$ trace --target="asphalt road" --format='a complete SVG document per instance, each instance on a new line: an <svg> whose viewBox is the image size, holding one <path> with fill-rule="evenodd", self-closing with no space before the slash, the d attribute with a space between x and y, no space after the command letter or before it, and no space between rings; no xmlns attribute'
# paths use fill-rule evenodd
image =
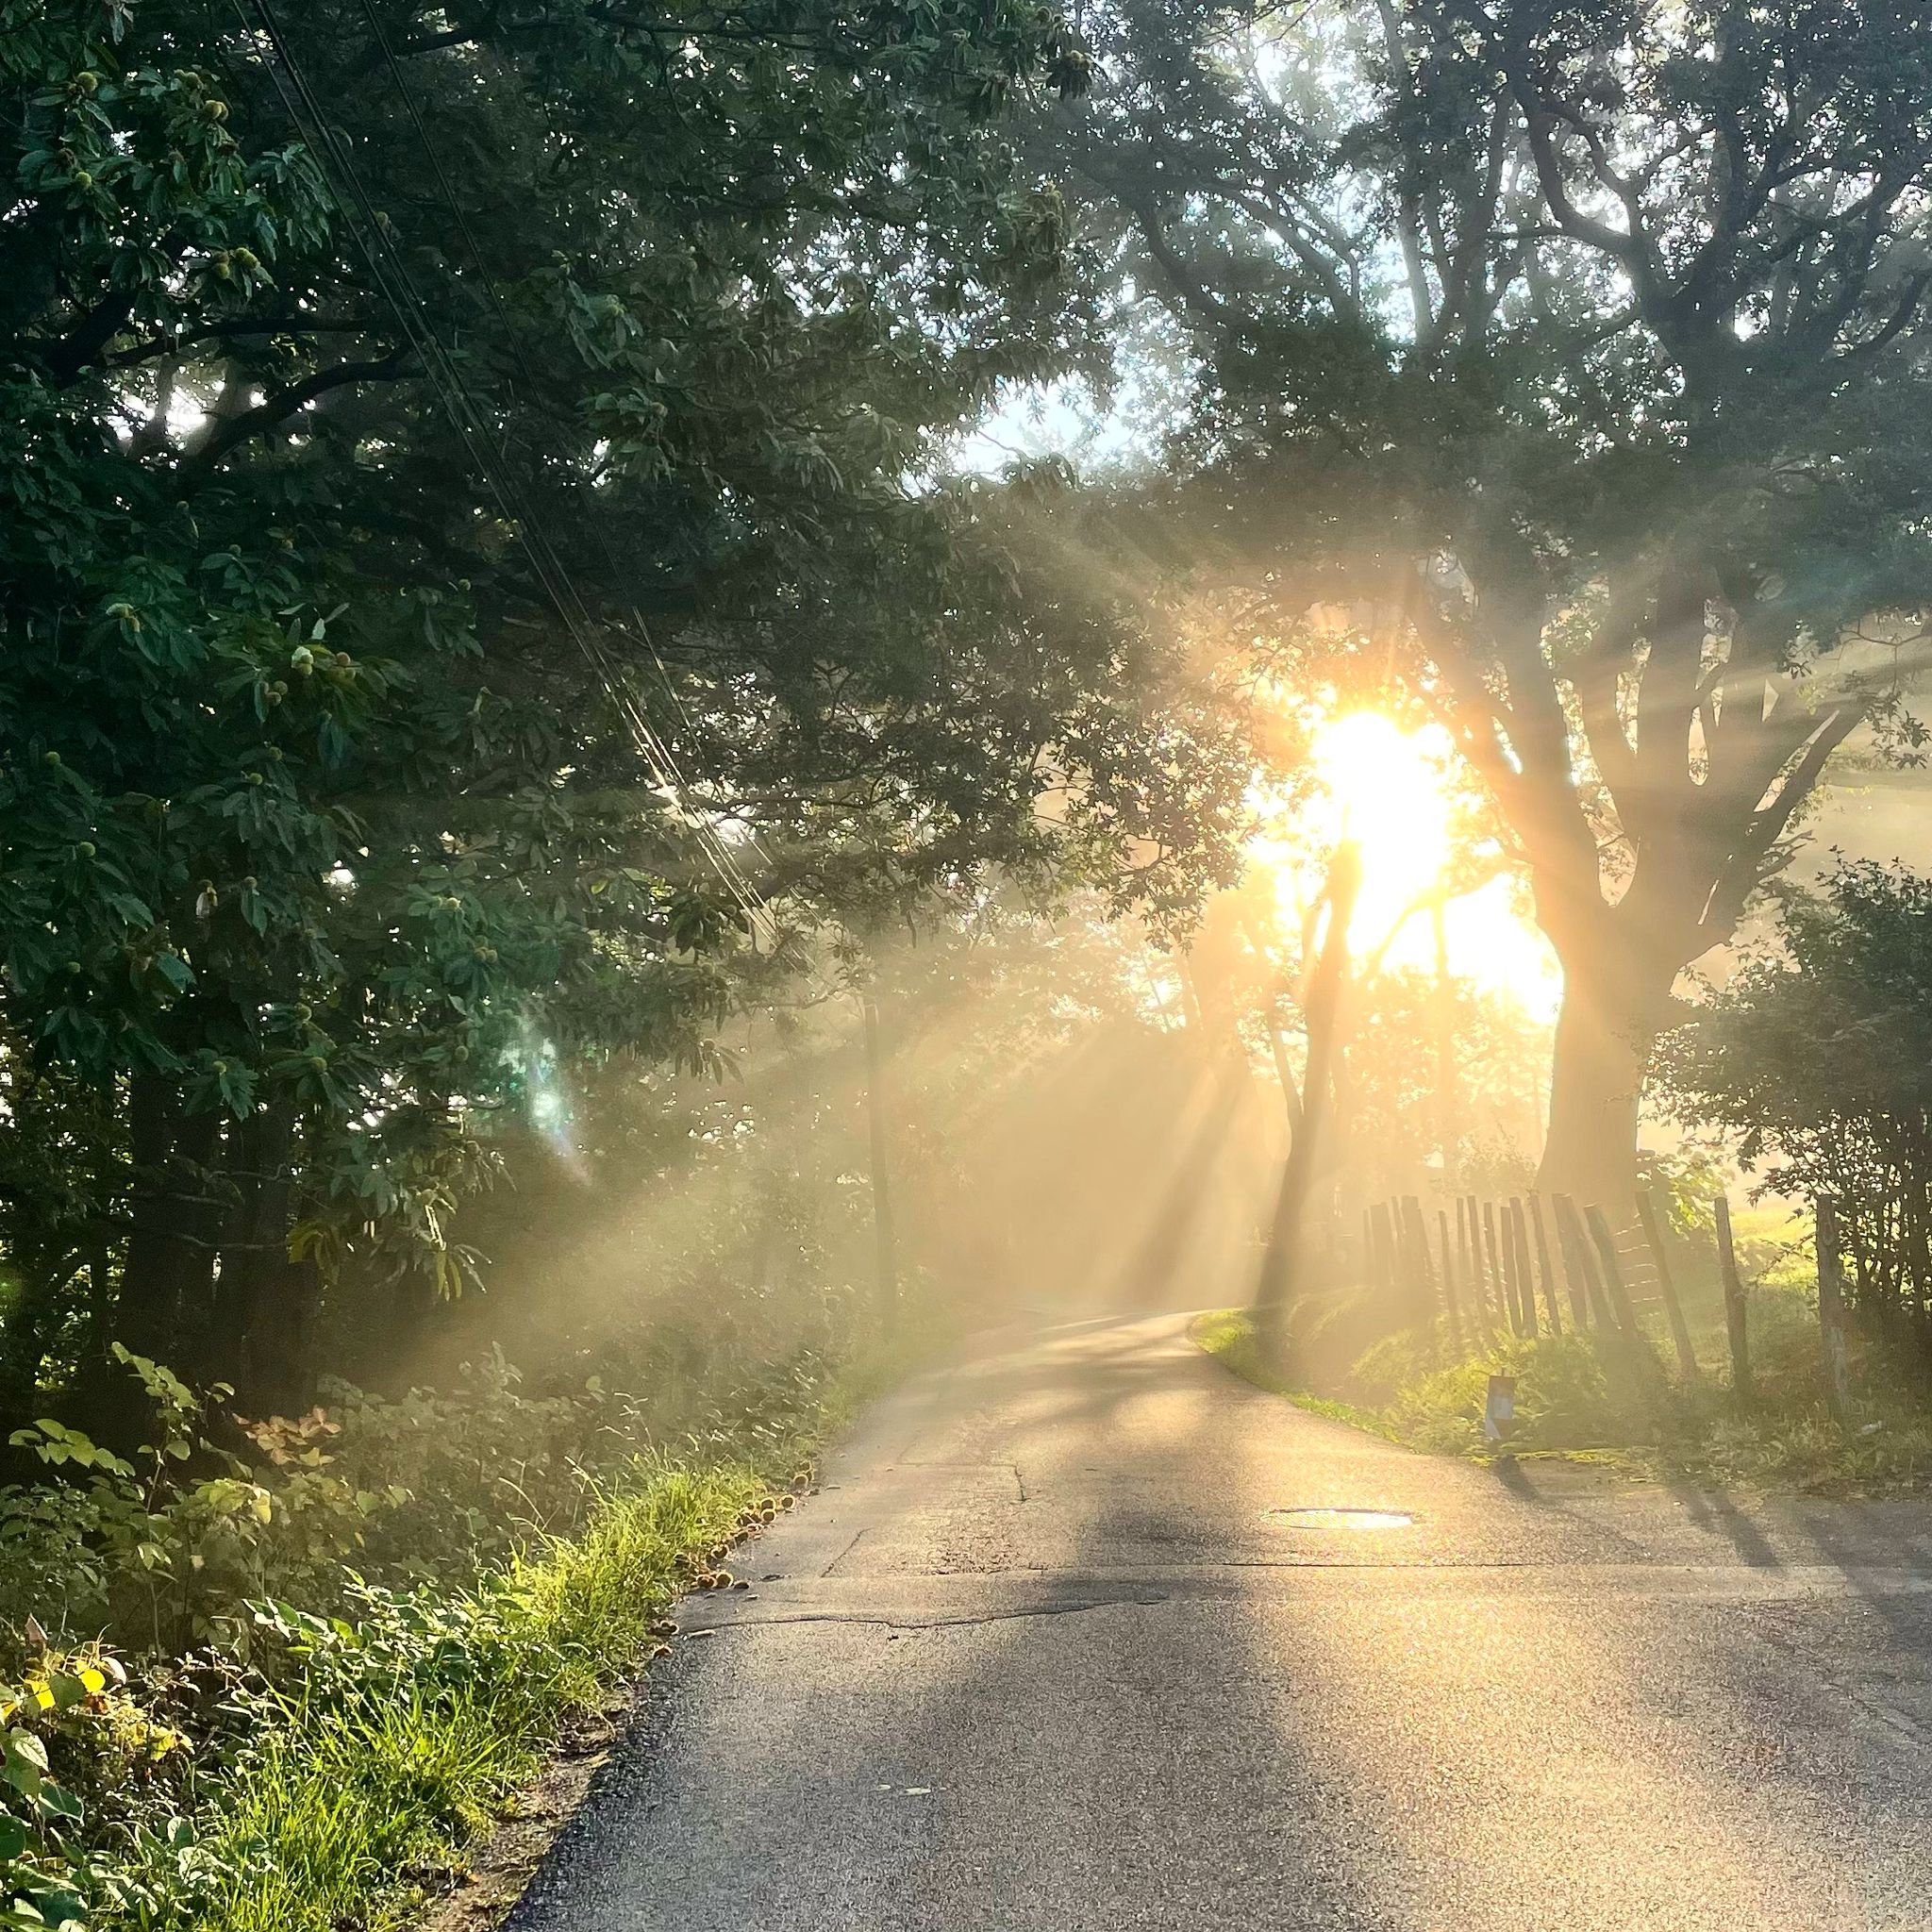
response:
<svg viewBox="0 0 1932 1932"><path fill-rule="evenodd" d="M1633 1489L1567 1466L1493 1470L1423 1457L1258 1393L1193 1350L1172 1316L1010 1334L878 1405L826 1470L824 1491L734 1559L753 1590L692 1599L674 1665L655 1678L637 1725L509 1923L516 1932L1092 1932L1158 1927L1397 1932L1757 1932L1932 1927L1932 1512L1916 1503L1755 1505L1686 1490ZM1266 1512L1311 1506L1403 1512L1406 1528L1296 1527Z"/></svg>

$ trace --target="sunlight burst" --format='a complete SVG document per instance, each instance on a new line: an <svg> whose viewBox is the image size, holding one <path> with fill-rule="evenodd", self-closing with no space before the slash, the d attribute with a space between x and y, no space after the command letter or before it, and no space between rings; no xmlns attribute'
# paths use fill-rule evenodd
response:
<svg viewBox="0 0 1932 1932"><path fill-rule="evenodd" d="M1438 724L1408 732L1380 711L1357 710L1325 721L1314 732L1312 755L1318 789L1290 824L1255 841L1256 858L1274 868L1283 912L1295 920L1320 888L1328 855L1341 838L1354 838L1363 858L1362 885L1350 929L1351 949L1359 963L1375 959L1394 970L1433 971L1436 961L1431 905L1440 898L1449 972L1487 991L1513 996L1534 1021L1552 1020L1560 999L1561 974L1546 940L1520 908L1512 879L1500 874L1457 891L1454 882L1474 854L1457 846L1468 836L1457 824L1455 748Z"/></svg>

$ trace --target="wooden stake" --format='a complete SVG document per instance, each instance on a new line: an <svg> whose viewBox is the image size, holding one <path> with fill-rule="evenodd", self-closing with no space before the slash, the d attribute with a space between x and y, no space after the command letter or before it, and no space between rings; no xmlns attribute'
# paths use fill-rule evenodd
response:
<svg viewBox="0 0 1932 1932"><path fill-rule="evenodd" d="M1438 1309L1429 1244L1417 1196L1402 1196L1396 1204L1398 1224L1401 1229L1406 1261L1403 1286L1412 1299L1417 1321L1432 1325Z"/></svg>
<svg viewBox="0 0 1932 1932"><path fill-rule="evenodd" d="M1737 1266L1727 1196L1722 1194L1712 1201L1717 1253L1723 1288L1731 1366L1731 1386L1735 1397L1749 1403L1753 1394L1748 1345L1747 1310L1744 1289Z"/></svg>
<svg viewBox="0 0 1932 1932"><path fill-rule="evenodd" d="M1471 1281L1476 1285L1476 1300L1482 1303L1482 1321L1492 1331L1499 1331L1503 1325L1499 1321L1489 1275L1482 1260L1482 1213L1476 1205L1476 1195L1468 1196L1468 1256L1471 1259Z"/></svg>
<svg viewBox="0 0 1932 1932"><path fill-rule="evenodd" d="M1820 1195L1815 1204L1820 1320L1827 1382L1827 1394L1833 1415L1844 1426L1851 1418L1850 1382L1846 1356L1842 1254L1837 1202L1833 1196Z"/></svg>
<svg viewBox="0 0 1932 1932"><path fill-rule="evenodd" d="M1458 1274L1469 1293L1469 1314L1473 1338L1485 1346L1491 1341L1493 1332L1482 1282L1479 1242L1471 1199L1459 1195L1457 1202L1457 1223Z"/></svg>
<svg viewBox="0 0 1932 1932"><path fill-rule="evenodd" d="M1513 1281L1524 1336L1534 1341L1540 1332L1534 1283L1529 1274L1527 1246L1524 1231L1521 1197L1512 1197L1503 1205L1501 1235L1507 1274Z"/></svg>
<svg viewBox="0 0 1932 1932"><path fill-rule="evenodd" d="M1499 1257L1493 1204L1484 1201L1482 1208L1484 1241L1491 1280L1509 1329L1520 1337L1524 1332L1521 1312L1517 1301L1506 1246Z"/></svg>
<svg viewBox="0 0 1932 1932"><path fill-rule="evenodd" d="M1438 1208L1440 1244L1441 1255L1441 1289L1453 1349L1459 1360L1466 1353L1457 1273L1457 1258L1452 1247L1446 1208Z"/></svg>
<svg viewBox="0 0 1932 1932"><path fill-rule="evenodd" d="M1412 1294L1416 1319L1424 1331L1428 1355L1432 1363L1439 1357L1438 1321L1439 1300L1425 1224L1418 1196L1403 1196L1400 1202L1400 1213L1409 1262L1406 1285Z"/></svg>
<svg viewBox="0 0 1932 1932"><path fill-rule="evenodd" d="M1488 1324L1482 1305L1479 1287L1474 1279L1471 1269L1465 1198L1458 1194L1456 1198L1457 1267L1458 1283L1469 1290L1471 1299L1469 1315L1473 1339L1478 1339L1486 1334Z"/></svg>
<svg viewBox="0 0 1932 1932"><path fill-rule="evenodd" d="M1533 1312L1536 1307L1536 1276L1533 1272L1524 1205L1521 1197L1512 1197L1510 1208L1512 1239L1517 1257L1517 1266L1524 1298ZM1561 1336L1562 1326L1554 1286L1545 1265L1541 1277L1545 1319L1552 1336Z"/></svg>
<svg viewBox="0 0 1932 1932"><path fill-rule="evenodd" d="M1615 1314L1617 1326L1626 1340L1635 1342L1641 1339L1641 1333L1623 1276L1611 1231L1602 1208L1593 1205L1586 1209L1586 1221L1594 1242L1611 1307Z"/></svg>
<svg viewBox="0 0 1932 1932"><path fill-rule="evenodd" d="M1552 1196L1552 1212L1555 1219L1557 1245L1574 1321L1580 1332L1590 1327L1591 1312L1587 1277L1565 1214L1566 1196ZM1574 1203L1570 1203L1571 1215L1574 1220Z"/></svg>
<svg viewBox="0 0 1932 1932"><path fill-rule="evenodd" d="M1646 1190L1639 1192L1637 1206L1655 1268L1681 1374L1688 1382L1699 1379L1699 1369L1666 1253L1661 1225L1652 1192Z"/></svg>
<svg viewBox="0 0 1932 1932"><path fill-rule="evenodd" d="M1474 1195L1470 1196L1470 1223L1472 1242L1475 1257L1479 1281L1484 1282L1488 1308L1497 1334L1511 1333L1512 1326L1503 1294L1502 1285L1497 1271L1493 1238L1485 1248L1481 1220L1482 1208Z"/></svg>
<svg viewBox="0 0 1932 1932"><path fill-rule="evenodd" d="M1558 1307L1557 1283L1540 1195L1531 1194L1527 1204L1534 1228L1539 1269L1550 1312L1551 1326L1554 1333L1560 1335L1563 1331ZM1581 1304L1574 1283L1570 1289L1573 1317L1579 1328L1584 1325L1579 1311Z"/></svg>
<svg viewBox="0 0 1932 1932"><path fill-rule="evenodd" d="M1593 1321L1600 1329L1614 1331L1616 1325L1575 1201L1566 1194L1553 1197L1559 1239L1572 1279L1580 1280Z"/></svg>
<svg viewBox="0 0 1932 1932"><path fill-rule="evenodd" d="M1387 1203L1377 1203L1372 1210L1375 1257L1374 1279L1377 1291L1386 1297L1391 1289L1394 1277L1393 1233Z"/></svg>

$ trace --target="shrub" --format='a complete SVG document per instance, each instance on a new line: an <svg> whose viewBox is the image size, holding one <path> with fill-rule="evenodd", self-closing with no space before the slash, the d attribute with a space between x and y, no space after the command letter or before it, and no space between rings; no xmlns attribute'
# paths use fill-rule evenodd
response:
<svg viewBox="0 0 1932 1932"><path fill-rule="evenodd" d="M1763 1162L1767 1187L1837 1199L1849 1274L1848 1300L1869 1333L1890 1341L1907 1341L1922 1381L1932 1359L1932 880L1903 867L1840 863L1819 894L1790 894L1784 903L1775 949L1761 952L1662 1044L1657 1078L1682 1120L1740 1134L1746 1161Z"/></svg>
<svg viewBox="0 0 1932 1932"><path fill-rule="evenodd" d="M49 1416L13 1434L47 1479L0 1490L0 1601L23 1633L10 1658L0 1621L0 1924L242 1932L334 1932L453 1854L569 1722L640 1667L667 1603L737 1532L776 1513L753 1507L838 1413L825 1357L688 1359L657 1395L633 1393L679 1343L645 1333L612 1344L612 1381L554 1374L536 1388L493 1354L449 1388L383 1399L341 1384L302 1416L224 1417L226 1390L192 1391L162 1366L124 1353L154 1412L149 1444L125 1458ZM114 1649L75 1638L89 1628L110 1631Z"/></svg>

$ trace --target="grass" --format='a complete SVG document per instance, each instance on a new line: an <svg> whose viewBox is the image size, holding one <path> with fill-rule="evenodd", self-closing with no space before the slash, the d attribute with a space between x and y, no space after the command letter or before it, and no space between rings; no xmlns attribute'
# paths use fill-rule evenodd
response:
<svg viewBox="0 0 1932 1932"><path fill-rule="evenodd" d="M369 1614L358 1627L308 1619L312 1653L303 1682L202 1819L194 1854L225 1876L192 1922L195 1932L395 1932L419 1921L421 1908L567 1734L638 1677L658 1647L664 1612L733 1539L759 1524L753 1506L792 1480L870 1396L898 1381L946 1337L943 1321L924 1311L787 1410L781 1423L747 1416L739 1450L640 1455L624 1479L605 1486L589 1519L575 1535L544 1540L475 1591L392 1597L372 1591Z"/></svg>
<svg viewBox="0 0 1932 1932"><path fill-rule="evenodd" d="M1404 1440L1392 1425L1373 1411L1352 1403L1324 1396L1282 1377L1262 1357L1249 1309L1228 1308L1197 1315L1190 1329L1191 1338L1201 1349L1250 1383L1311 1412L1398 1441Z"/></svg>
<svg viewBox="0 0 1932 1932"><path fill-rule="evenodd" d="M1481 1419L1491 1373L1514 1374L1517 1419L1509 1452L1588 1461L1640 1476L1683 1476L1719 1486L1865 1493L1915 1486L1932 1476L1932 1408L1874 1358L1853 1354L1857 1407L1848 1428L1834 1421L1825 1405L1807 1227L1775 1209L1754 1209L1736 1217L1740 1260L1747 1277L1754 1390L1747 1402L1730 1391L1727 1336L1715 1262L1694 1242L1679 1250L1674 1268L1697 1364L1695 1376L1681 1375L1659 1311L1647 1316L1648 1357L1591 1333L1508 1340L1457 1356L1443 1326L1391 1335L1360 1352L1343 1374L1316 1388L1287 1382L1261 1360L1247 1310L1224 1309L1197 1318L1191 1333L1197 1345L1245 1379L1311 1410L1427 1452L1486 1459L1497 1453L1481 1436Z"/></svg>
<svg viewBox="0 0 1932 1932"><path fill-rule="evenodd" d="M198 1932L386 1932L415 1922L421 1903L577 1721L603 1707L647 1665L666 1609L715 1551L743 1530L747 1511L796 1469L891 1369L877 1362L825 1391L805 1425L761 1441L753 1457L640 1459L629 1480L606 1491L582 1532L538 1547L475 1593L440 1599L431 1608L428 1637L415 1605L392 1631L378 1611L348 1640L320 1640L301 1696L289 1703L203 1825L202 1855L229 1875L194 1923Z"/></svg>
<svg viewBox="0 0 1932 1932"><path fill-rule="evenodd" d="M271 1734L225 1806L207 1849L237 1875L201 1923L211 1932L334 1932L337 1927L397 1927L413 1918L425 1879L448 1867L541 1763L572 1720L593 1710L640 1671L658 1641L653 1628L706 1554L736 1534L743 1512L767 1491L774 1469L737 1461L691 1468L658 1462L641 1467L636 1487L607 1496L583 1534L532 1555L488 1592L455 1604L470 1637L399 1688L379 1670L360 1684L326 1668Z"/></svg>

